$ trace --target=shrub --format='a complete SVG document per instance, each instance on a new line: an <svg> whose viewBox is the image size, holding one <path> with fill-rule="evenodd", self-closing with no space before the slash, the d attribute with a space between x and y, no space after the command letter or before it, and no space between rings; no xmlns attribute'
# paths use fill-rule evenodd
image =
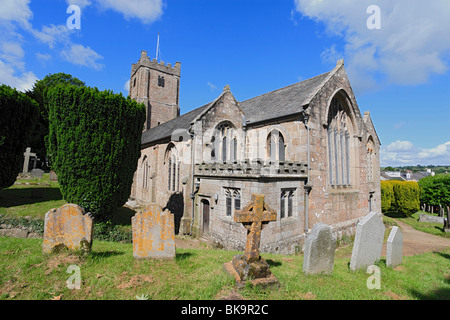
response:
<svg viewBox="0 0 450 320"><path fill-rule="evenodd" d="M399 212L409 216L416 212L420 209L420 203L419 199L420 191L419 186L417 182L409 181L408 182L395 180L391 180L387 181L381 181L381 190L382 212L387 212L391 210Z"/></svg>
<svg viewBox="0 0 450 320"><path fill-rule="evenodd" d="M391 210L391 209L395 204L391 203L394 201L395 203L395 201L392 184L387 181L381 181L381 206L382 212L387 212Z"/></svg>
<svg viewBox="0 0 450 320"><path fill-rule="evenodd" d="M6 188L12 185L15 181L23 166L24 154L30 140L33 127L38 115L37 103L24 94L6 85L1 85L0 88L0 182L0 189Z"/></svg>
<svg viewBox="0 0 450 320"><path fill-rule="evenodd" d="M109 220L114 214L117 208L123 205L127 200L130 193L134 174L140 154L140 144L143 125L145 117L145 106L129 98L125 98L120 94L114 94L110 91L100 91L96 88L80 87L69 85L58 85L48 89L47 94L49 113L49 134L47 138L47 148L53 171L57 173L61 191L66 201L78 204L100 221Z"/></svg>

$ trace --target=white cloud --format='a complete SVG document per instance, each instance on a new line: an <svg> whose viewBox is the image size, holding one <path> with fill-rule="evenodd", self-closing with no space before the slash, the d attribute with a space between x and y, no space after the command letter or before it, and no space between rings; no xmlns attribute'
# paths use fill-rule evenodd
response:
<svg viewBox="0 0 450 320"><path fill-rule="evenodd" d="M17 22L23 25L28 25L30 19L32 18L33 14L28 5L31 0L15 0L13 1L9 0L0 0L0 20L2 21Z"/></svg>
<svg viewBox="0 0 450 320"><path fill-rule="evenodd" d="M62 50L62 55L67 61L72 63L78 65L89 67L98 70L102 69L105 66L96 61L104 58L89 47L84 46L79 44L72 44L69 50Z"/></svg>
<svg viewBox="0 0 450 320"><path fill-rule="evenodd" d="M76 5L80 7L80 9L82 9L90 5L91 5L91 1L87 0L66 0L66 3L69 5Z"/></svg>
<svg viewBox="0 0 450 320"><path fill-rule="evenodd" d="M144 23L151 23L161 17L163 13L163 4L162 0L96 0L103 8L108 9L112 9L118 12L123 14L126 19L135 18L139 19Z"/></svg>
<svg viewBox="0 0 450 320"><path fill-rule="evenodd" d="M426 83L432 74L441 74L448 71L446 60L450 51L450 9L450 2L446 0L433 0L426 3L420 0L397 1L385 0L375 1L381 11L381 30L368 30L367 25L367 20L371 15L366 12L367 8L374 3L373 0L315 0L295 0L296 8L303 15L322 23L326 26L327 33L334 36L341 36L345 41L345 46L341 49L345 58L349 76L357 90L362 90L376 85L379 77L384 77L383 81L397 84L410 85ZM324 50L324 56L333 53L333 46Z"/></svg>
<svg viewBox="0 0 450 320"><path fill-rule="evenodd" d="M209 87L211 91L215 91L218 90L218 87L214 84L210 82L207 82L207 86Z"/></svg>
<svg viewBox="0 0 450 320"><path fill-rule="evenodd" d="M125 83L123 88L126 92L128 94L130 87L130 79L128 79Z"/></svg>
<svg viewBox="0 0 450 320"><path fill-rule="evenodd" d="M446 165L450 164L450 141L429 149L421 148L414 146L412 142L398 140L381 149L381 166L392 166L415 165L419 164L424 165L428 165L432 164L437 165Z"/></svg>
<svg viewBox="0 0 450 320"><path fill-rule="evenodd" d="M26 72L22 72L18 71L11 65L0 60L0 84L6 84L17 89L17 90L22 91L30 90L34 84L36 80L38 80L37 76L31 71Z"/></svg>
<svg viewBox="0 0 450 320"><path fill-rule="evenodd" d="M70 35L73 33L72 30L68 29L66 25L56 25L50 24L52 25L44 26L42 27L41 31L36 30L32 30L33 35L42 42L48 45L52 50L56 44L61 43L70 43Z"/></svg>

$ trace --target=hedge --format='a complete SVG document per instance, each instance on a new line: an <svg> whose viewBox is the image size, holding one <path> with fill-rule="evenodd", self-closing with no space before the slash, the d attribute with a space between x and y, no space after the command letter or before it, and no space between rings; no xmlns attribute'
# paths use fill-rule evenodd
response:
<svg viewBox="0 0 450 320"><path fill-rule="evenodd" d="M133 177L140 155L141 137L145 115L145 106L129 98L125 98L120 94L114 94L110 91L100 91L96 88L80 87L69 85L58 85L47 90L49 114L49 134L47 138L47 148L52 168L58 176L61 191L67 202L78 204L100 221L110 220L118 208L126 202L130 194Z"/></svg>
<svg viewBox="0 0 450 320"><path fill-rule="evenodd" d="M0 85L0 178L0 190L13 185L18 175L22 171L24 159L24 153L30 141L32 131L38 115L38 107L36 102L23 93L16 90L6 85Z"/></svg>
<svg viewBox="0 0 450 320"><path fill-rule="evenodd" d="M382 212L395 211L410 216L415 212L419 211L420 207L420 203L419 199L420 191L418 183L413 181L406 181L391 180L387 181L381 181L381 200Z"/></svg>

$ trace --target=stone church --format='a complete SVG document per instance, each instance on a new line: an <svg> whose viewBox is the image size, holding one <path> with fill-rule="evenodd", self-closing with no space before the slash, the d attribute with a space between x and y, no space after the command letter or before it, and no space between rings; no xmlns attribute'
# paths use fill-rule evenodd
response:
<svg viewBox="0 0 450 320"><path fill-rule="evenodd" d="M331 71L286 87L243 101L237 101L228 85L214 101L181 115L179 106L180 62L173 65L150 59L143 50L139 61L132 65L129 96L147 106L147 116L142 139L142 149L130 197L141 203L156 203L170 210L175 216L176 233L207 239L220 247L232 250L244 250L247 230L242 224L233 222L234 211L243 208L250 200L253 193L264 194L266 203L277 212L277 220L267 224L262 232L261 251L291 254L301 251L306 235L317 222L329 224L338 237L354 234L357 222L371 211L381 212L379 155L380 143L369 113L361 114L342 61Z"/></svg>

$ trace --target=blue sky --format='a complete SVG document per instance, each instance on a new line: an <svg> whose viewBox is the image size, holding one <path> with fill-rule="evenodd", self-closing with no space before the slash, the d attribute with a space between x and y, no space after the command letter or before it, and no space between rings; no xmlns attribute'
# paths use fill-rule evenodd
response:
<svg viewBox="0 0 450 320"><path fill-rule="evenodd" d="M343 58L361 112L369 110L382 143L381 154L381 165L450 165L450 18L450 2L446 0L434 0L426 3L420 0L276 0L71 0L0 0L0 82L25 90L49 73L66 72L84 81L87 85L127 94L126 86L130 76L131 64L137 62L141 50L146 50L151 58L155 57L158 31L160 35L160 58L169 63L181 62L180 106L182 114L214 100L228 83L239 102L332 70L338 59ZM81 29L68 30L66 22L72 14L66 12L71 3L81 8ZM377 5L380 10L380 29L368 29L367 20L376 16L366 10L372 5Z"/></svg>

